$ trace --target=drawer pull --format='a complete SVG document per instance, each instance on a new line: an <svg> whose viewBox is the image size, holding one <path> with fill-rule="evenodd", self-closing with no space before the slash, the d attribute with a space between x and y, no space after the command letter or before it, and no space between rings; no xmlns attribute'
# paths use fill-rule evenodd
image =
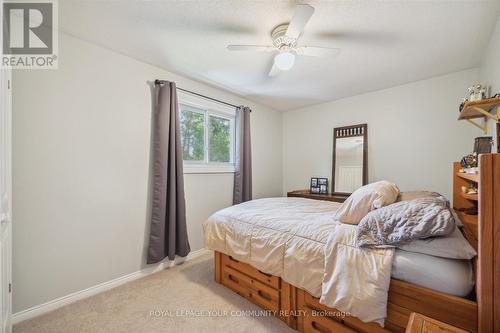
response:
<svg viewBox="0 0 500 333"><path fill-rule="evenodd" d="M258 294L259 296L264 299L269 301L273 301L272 300L271 296L265 293L260 290L259 289Z"/></svg>
<svg viewBox="0 0 500 333"><path fill-rule="evenodd" d="M315 321L311 321L311 325L313 329L314 329L318 332L325 333L330 333L331 331L327 328L319 324Z"/></svg>

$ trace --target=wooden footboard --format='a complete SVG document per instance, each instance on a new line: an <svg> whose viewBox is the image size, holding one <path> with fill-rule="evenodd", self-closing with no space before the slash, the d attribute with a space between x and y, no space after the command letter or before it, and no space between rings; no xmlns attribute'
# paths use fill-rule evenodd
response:
<svg viewBox="0 0 500 333"><path fill-rule="evenodd" d="M477 332L477 303L461 298L442 293L397 280L391 280L388 304L388 313L384 329L375 323L365 323L354 317L344 315L335 309L320 304L318 299L308 293L285 282L278 277L266 274L245 263L236 260L222 253L215 252L215 280L263 308L271 311L291 327L305 333L314 332L348 332L376 333L399 332L404 332L411 312L417 312L472 332Z"/></svg>

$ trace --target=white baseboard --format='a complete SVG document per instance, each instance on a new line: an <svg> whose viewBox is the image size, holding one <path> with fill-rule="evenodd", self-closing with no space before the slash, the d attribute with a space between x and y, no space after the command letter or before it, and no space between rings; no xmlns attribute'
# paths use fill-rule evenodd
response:
<svg viewBox="0 0 500 333"><path fill-rule="evenodd" d="M18 323L57 309L64 306L77 301L94 295L111 289L162 270L211 252L206 249L202 249L190 252L186 258L177 258L173 261L166 261L123 276L70 294L33 307L13 314L12 317L12 322L14 325Z"/></svg>

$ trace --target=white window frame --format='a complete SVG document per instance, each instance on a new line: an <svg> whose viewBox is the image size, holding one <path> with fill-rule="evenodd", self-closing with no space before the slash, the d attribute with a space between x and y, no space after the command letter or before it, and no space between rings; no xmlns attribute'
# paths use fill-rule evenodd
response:
<svg viewBox="0 0 500 333"><path fill-rule="evenodd" d="M180 106L181 104L193 107L201 111L198 112L205 114L205 124L204 141L205 145L204 150L204 161L183 161L184 174L199 173L234 173L235 169L234 163L235 157L235 118L236 112L235 108L228 106L194 95L180 91L178 91L178 98L179 110L181 110ZM230 163L216 162L209 162L209 146L210 116L226 119L230 121L230 132L231 136L230 143Z"/></svg>

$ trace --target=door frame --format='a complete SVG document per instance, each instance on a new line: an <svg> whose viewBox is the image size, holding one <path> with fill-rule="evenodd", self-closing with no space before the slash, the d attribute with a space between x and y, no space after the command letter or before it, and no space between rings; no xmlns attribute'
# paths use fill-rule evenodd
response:
<svg viewBox="0 0 500 333"><path fill-rule="evenodd" d="M10 333L12 330L12 227L12 83L12 73L10 69L0 69L0 144L2 147L0 155L0 178L0 185L5 185L5 189L0 189L0 333Z"/></svg>

